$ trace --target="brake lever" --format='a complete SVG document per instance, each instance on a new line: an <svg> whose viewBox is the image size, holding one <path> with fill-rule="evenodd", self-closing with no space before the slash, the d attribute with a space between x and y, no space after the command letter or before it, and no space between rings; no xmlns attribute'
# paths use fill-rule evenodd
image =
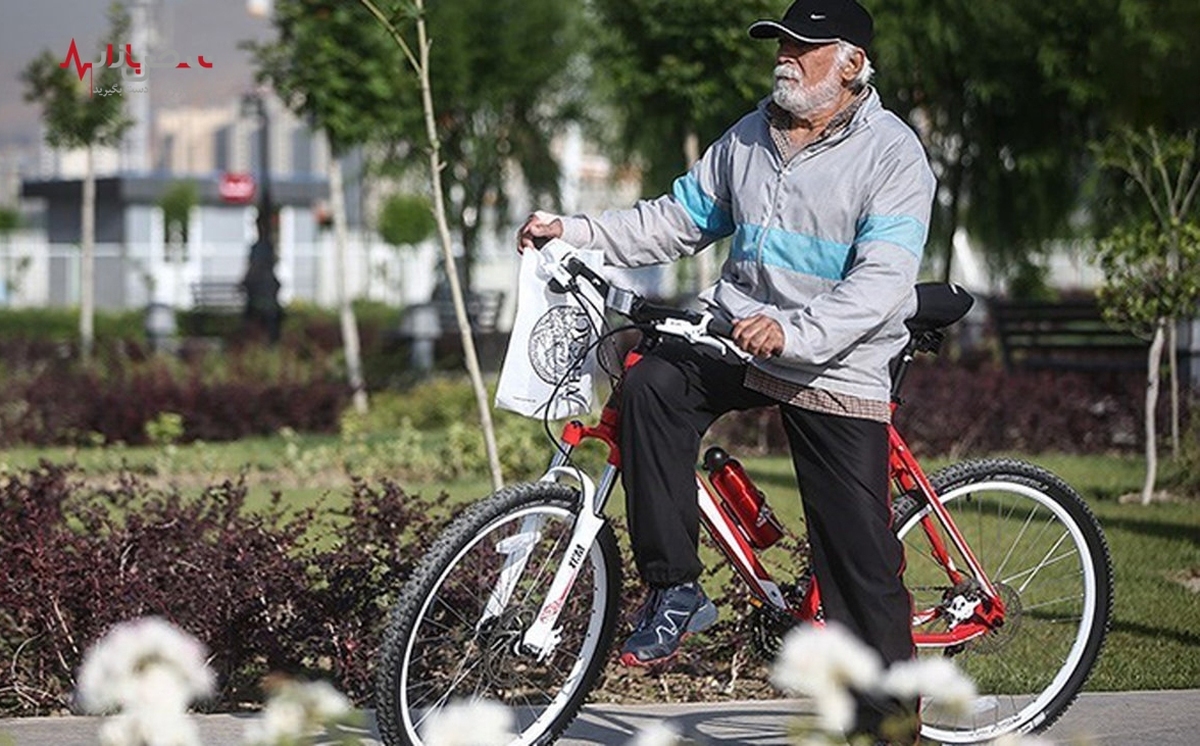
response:
<svg viewBox="0 0 1200 746"><path fill-rule="evenodd" d="M727 345L720 340L713 337L707 333L707 325L714 318L709 312L703 312L696 323L674 318L667 318L654 324L654 328L661 333L668 334L682 338L693 344L705 345L722 352L727 349Z"/></svg>

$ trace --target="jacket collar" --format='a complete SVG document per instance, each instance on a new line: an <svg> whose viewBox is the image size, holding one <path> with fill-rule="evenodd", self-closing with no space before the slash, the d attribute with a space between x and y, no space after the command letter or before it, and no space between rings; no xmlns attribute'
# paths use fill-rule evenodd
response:
<svg viewBox="0 0 1200 746"><path fill-rule="evenodd" d="M868 85L840 111L832 118L821 135L817 138L817 142L821 142L840 134L844 131L848 132L858 128L873 112L881 108L880 98L873 86ZM766 119L769 126L777 129L786 130L792 128L793 118L791 114L774 103L772 97L768 96L759 102L758 108Z"/></svg>

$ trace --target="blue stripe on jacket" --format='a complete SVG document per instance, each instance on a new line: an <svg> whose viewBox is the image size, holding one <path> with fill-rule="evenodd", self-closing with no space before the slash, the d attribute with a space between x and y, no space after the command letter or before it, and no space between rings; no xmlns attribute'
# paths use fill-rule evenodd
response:
<svg viewBox="0 0 1200 746"><path fill-rule="evenodd" d="M753 261L761 255L761 263L833 281L844 279L854 258L853 246L804 234L753 225L743 224L736 228L731 252L736 261ZM921 258L927 233L926 226L915 218L902 216L870 216L861 221L855 243L874 241L887 242Z"/></svg>
<svg viewBox="0 0 1200 746"><path fill-rule="evenodd" d="M731 253L735 260L754 261L761 240L761 260L763 264L779 267L792 271L836 281L844 278L852 256L852 246L803 234L751 225L739 225L734 237Z"/></svg>
<svg viewBox="0 0 1200 746"><path fill-rule="evenodd" d="M680 177L674 182L673 195L676 201L683 206L691 219L703 233L723 238L733 233L733 222L729 210L720 206L714 199L706 194L693 174L689 173Z"/></svg>
<svg viewBox="0 0 1200 746"><path fill-rule="evenodd" d="M859 222L856 242L879 241L886 242L901 248L921 259L928 232L926 225L912 216L904 215L870 215Z"/></svg>

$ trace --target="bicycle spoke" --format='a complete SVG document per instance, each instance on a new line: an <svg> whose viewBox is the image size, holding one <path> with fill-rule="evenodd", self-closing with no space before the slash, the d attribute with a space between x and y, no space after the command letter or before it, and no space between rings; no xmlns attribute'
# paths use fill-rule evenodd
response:
<svg viewBox="0 0 1200 746"><path fill-rule="evenodd" d="M1111 583L1106 554L1088 545L1090 535L1102 546L1103 538L1079 497L1046 471L1012 460L988 460L948 468L931 481L963 539L1006 605L1005 624L963 645L940 648L922 647L922 655L950 655L976 683L980 694L967 714L954 715L930 701L924 711L923 731L930 741L952 744L987 742L1019 727L1046 727L1067 706L1095 659L1098 639L1103 639L1110 602ZM913 595L914 609L939 609L960 596L974 601L977 584L968 584L952 598L944 581L945 569L933 558L920 520L929 510L918 506L901 516L899 531L912 557L925 557L925 561L910 561L904 579ZM914 636L943 633L954 626L939 616L914 628ZM965 559L957 546L949 546L953 562Z"/></svg>
<svg viewBox="0 0 1200 746"><path fill-rule="evenodd" d="M1085 598L1085 594L1079 593L1077 594L1064 596L1035 604L1023 606L1023 612L1027 613L1042 608L1069 601L1073 601L1080 600ZM1078 617L1065 617L1063 619L1076 620Z"/></svg>
<svg viewBox="0 0 1200 746"><path fill-rule="evenodd" d="M1035 506L1030 512L1022 526L1020 532L1013 540L1004 558L995 571L995 575L1002 575L1005 568L1012 555L1032 521L1037 509ZM998 532L1004 524L1004 519L997 522L997 528Z"/></svg>
<svg viewBox="0 0 1200 746"><path fill-rule="evenodd" d="M1019 590L1024 591L1029 582L1033 580L1034 576L1043 569L1068 559L1074 558L1078 558L1078 551L1073 549L1071 550L1052 558L1046 558L1043 562L1036 566L1018 572L1012 575L1003 578L1001 582L1011 584L1018 579L1029 576Z"/></svg>
<svg viewBox="0 0 1200 746"><path fill-rule="evenodd" d="M534 591L540 587L541 582L547 575L548 568L550 563L540 563L540 567L535 576L531 579L530 586L521 601L523 606L529 601ZM565 536L569 538L571 532L560 533L555 539L554 543L546 552L547 557L556 557L560 554L559 549Z"/></svg>
<svg viewBox="0 0 1200 746"><path fill-rule="evenodd" d="M435 704L435 708L440 708L453 694L456 689L458 684L477 667L478 662L474 664L469 668L464 669L468 661L464 660L459 664L459 668L451 677L452 680L446 691L438 700Z"/></svg>
<svg viewBox="0 0 1200 746"><path fill-rule="evenodd" d="M419 730L430 714L458 697L490 698L512 707L518 716L517 731L520 743L531 743L552 728L557 732L583 701L577 691L588 686L602 670L616 612L615 572L619 554L610 530L606 529L587 553L555 626L561 637L544 661L521 651L523 634L539 613L546 593L569 548L575 520L571 492L560 485L541 483L513 489L528 494L529 507L502 513L461 530L459 543L442 542L444 555L435 569L415 572L427 578L420 604L411 606L412 626L404 634L399 663L404 674L397 680L396 703L386 688L381 706L381 730L400 728L407 745L422 746ZM508 561L511 555L495 548L533 521L540 527L536 535L528 532L519 565ZM555 504L542 503L538 495L554 495ZM511 577L500 578L507 565ZM402 719L387 721L398 712Z"/></svg>
<svg viewBox="0 0 1200 746"><path fill-rule="evenodd" d="M1038 554L1046 544L1051 533L1062 529L1062 525L1053 514L1044 517L1035 531L1028 536L1024 542L1020 552L1017 556L1018 560L1015 564L1019 566L1028 566L1036 563ZM1043 510L1039 512L1039 516L1044 514Z"/></svg>
<svg viewBox="0 0 1200 746"><path fill-rule="evenodd" d="M464 626L472 626L471 622L457 609L453 605L439 597L436 600L436 604L449 615L453 617ZM450 625L437 623L441 628L449 632L457 628Z"/></svg>
<svg viewBox="0 0 1200 746"><path fill-rule="evenodd" d="M432 707L427 708L424 715L414 724L419 731L420 727L431 714L436 711L442 709L452 696L455 690L457 682L462 680L462 677L456 679L455 685L450 686Z"/></svg>
<svg viewBox="0 0 1200 746"><path fill-rule="evenodd" d="M1024 592L1037 573L1046 566L1052 554L1069 536L1069 532L1064 531L1063 533L1055 543L1046 553L1039 564L1028 572L1029 576L1019 588L1018 592Z"/></svg>

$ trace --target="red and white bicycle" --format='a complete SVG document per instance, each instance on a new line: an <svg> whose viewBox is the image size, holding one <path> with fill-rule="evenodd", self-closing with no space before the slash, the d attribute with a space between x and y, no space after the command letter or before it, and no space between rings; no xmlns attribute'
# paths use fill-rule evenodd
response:
<svg viewBox="0 0 1200 746"><path fill-rule="evenodd" d="M377 696L377 721L385 745L420 746L422 722L433 712L460 698L488 698L510 705L517 719L517 745L552 743L574 719L607 661L620 618L621 561L616 540L604 510L619 476L618 408L610 402L595 425L568 422L546 474L536 482L508 487L470 506L444 530L403 588L393 610L381 650ZM898 432L889 427L895 532L906 546L905 582L914 599L913 635L920 654L953 657L981 692L966 715L925 698L922 704L922 734L941 743L974 743L1046 728L1073 703L1099 655L1111 619L1112 568L1104 535L1087 505L1069 485L1041 467L1008 458L956 463L927 477ZM793 625L820 618L820 592L815 582L780 582L772 578L758 554L774 538L772 520L754 519L721 482L730 475L721 468L713 478L697 473L697 496L708 533L753 595L753 621L768 647ZM705 314L653 305L631 292L612 286L576 260L557 267L557 288L626 316L650 344L666 335L709 345L729 336L730 328ZM917 286L919 310L908 323L912 338L893 368L893 407L897 406L905 372L917 352L937 352L946 327L961 319L974 301L962 290L943 283ZM608 462L596 479L573 463L572 450L591 438L608 447Z"/></svg>

